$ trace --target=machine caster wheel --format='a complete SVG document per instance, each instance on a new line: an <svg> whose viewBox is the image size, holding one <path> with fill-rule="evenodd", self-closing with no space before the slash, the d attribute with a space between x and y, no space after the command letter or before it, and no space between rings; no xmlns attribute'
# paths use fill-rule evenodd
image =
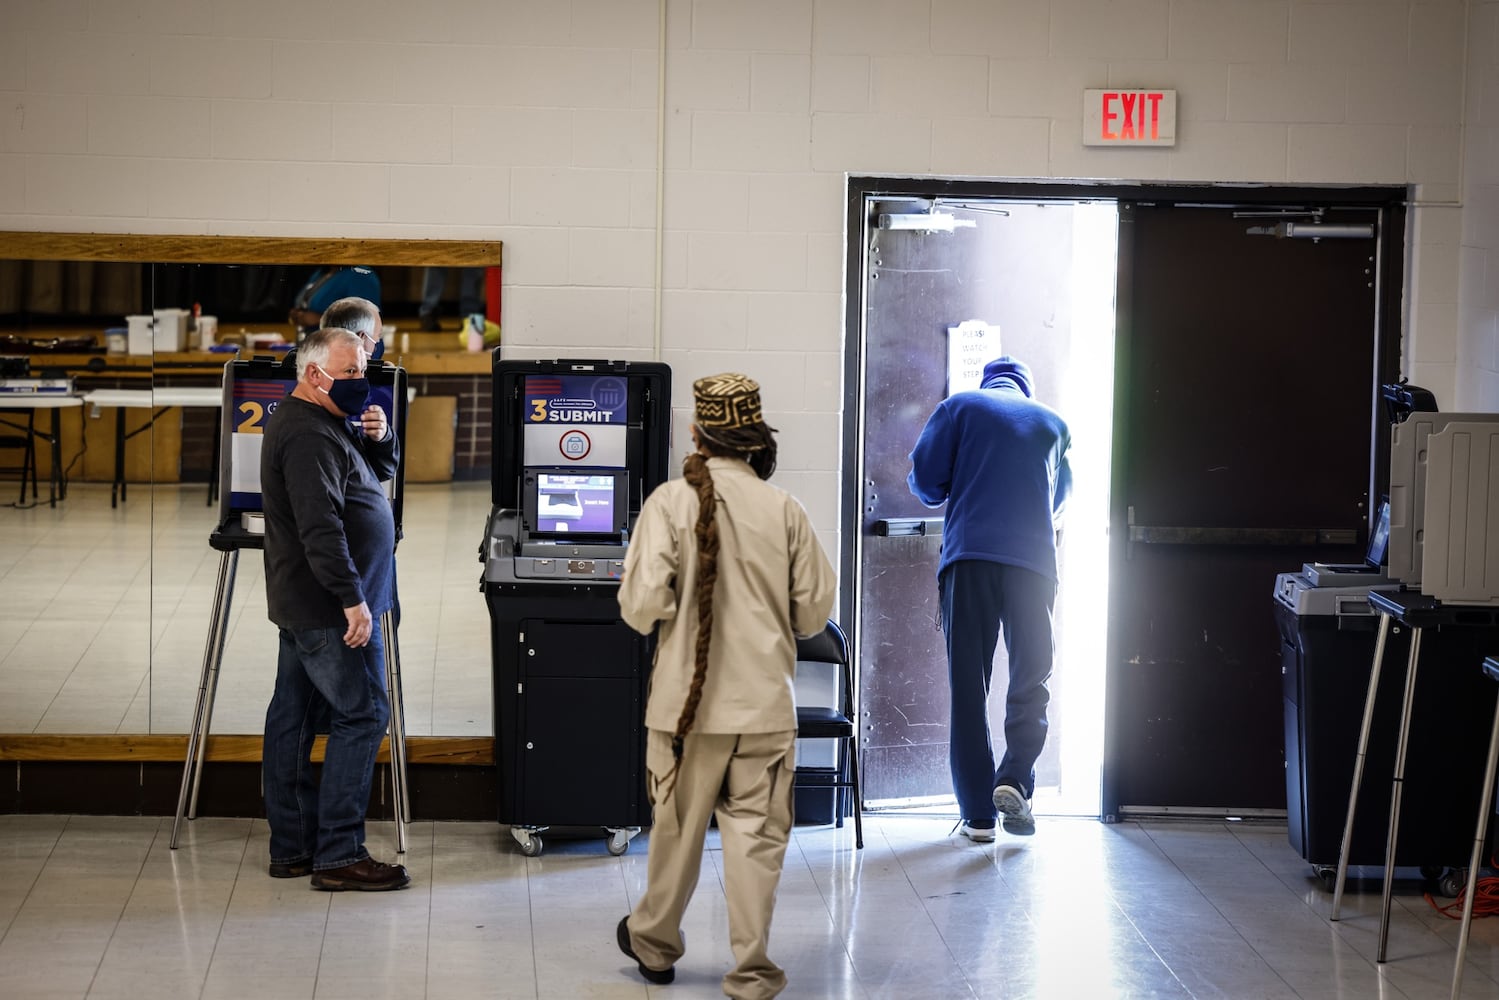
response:
<svg viewBox="0 0 1499 1000"><path fill-rule="evenodd" d="M523 855L527 857L536 857L541 855L544 848L544 842L537 831L530 829L512 827L511 833L518 844Z"/></svg>
<svg viewBox="0 0 1499 1000"><path fill-rule="evenodd" d="M1450 869L1441 876L1437 883L1437 890L1440 895L1446 898L1457 898L1466 887L1467 873L1465 869Z"/></svg>
<svg viewBox="0 0 1499 1000"><path fill-rule="evenodd" d="M630 841L639 831L638 827L609 829L610 836L606 842L606 846L609 854L616 857L624 855L628 851Z"/></svg>
<svg viewBox="0 0 1499 1000"><path fill-rule="evenodd" d="M1330 891L1334 889L1336 880L1337 870L1337 866L1321 865L1313 865L1313 872L1315 876L1321 884L1324 890Z"/></svg>
<svg viewBox="0 0 1499 1000"><path fill-rule="evenodd" d="M1437 881L1445 870L1443 866L1422 865L1419 870L1421 877L1428 881Z"/></svg>

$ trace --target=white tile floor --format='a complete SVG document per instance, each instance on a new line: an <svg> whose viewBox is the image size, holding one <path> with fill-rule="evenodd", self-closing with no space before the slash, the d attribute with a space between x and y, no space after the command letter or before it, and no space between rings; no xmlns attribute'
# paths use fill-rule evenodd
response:
<svg viewBox="0 0 1499 1000"><path fill-rule="evenodd" d="M204 818L190 825L181 850L167 851L171 819L0 816L0 1000L61 997L642 997L713 998L729 959L716 844L711 844L702 889L687 919L690 949L674 986L648 990L613 946L613 928L644 880L645 839L617 860L596 839L570 842L551 837L543 857L526 860L497 824L418 823L406 859L416 888L391 896L328 895L267 877L263 822ZM1329 923L1331 899L1288 845L1284 826L1121 824L1043 818L1038 837L981 847L950 835L953 818L887 813L868 820L866 850L855 853L850 829L798 827L788 859L773 943L796 997L1005 997L1446 998L1458 926L1424 901L1415 882L1400 885L1388 964L1374 964L1380 884L1362 883L1345 899L1344 921ZM58 508L0 508L0 732L184 732L196 692L220 557L206 543L216 516L199 486L137 487L121 507L110 509L108 486L75 483ZM489 505L488 483L409 487L400 561L403 670L411 735L491 734L489 620L479 585L477 549ZM260 555L250 550L240 560L213 732L259 732L274 668L274 628L266 621ZM1464 997L1499 997L1499 926L1477 922ZM372 850L389 858L393 831L377 823Z"/></svg>
<svg viewBox="0 0 1499 1000"><path fill-rule="evenodd" d="M131 486L128 500L111 509L108 484L73 483L57 508L0 506L0 733L182 733L190 729L222 556L207 544L219 511L206 505L204 485ZM403 615L400 647L408 735L492 736L490 619L479 584L482 567L477 555L490 505L489 482L408 486L398 560ZM277 632L266 616L262 559L258 550L244 550L238 559L212 732L259 733L274 678Z"/></svg>
<svg viewBox="0 0 1499 1000"><path fill-rule="evenodd" d="M689 949L673 986L648 988L614 947L613 928L643 888L646 851L642 836L621 859L607 855L601 838L550 841L541 858L525 859L497 823L416 823L405 862L415 876L412 889L392 894L326 894L310 890L307 881L269 879L263 821L203 818L191 824L178 851L167 850L171 819L0 815L0 996L13 1000L52 998L504 998L655 997L678 1000L716 997L730 959L716 834L711 835L702 880L684 924ZM1411 883L1397 895L1387 964L1375 964L1380 884L1360 881L1345 897L1342 921L1329 923L1331 899L1288 845L1284 827L1217 823L1101 823L1042 819L1037 837L977 845L949 834L952 818L915 814L867 816L865 850L853 850L852 828L798 827L787 857L772 938L772 954L789 972L788 998L1193 998L1347 1000L1447 997L1458 924L1436 913ZM1463 996L1499 998L1499 921L1475 921ZM370 848L390 859L393 830L376 823Z"/></svg>

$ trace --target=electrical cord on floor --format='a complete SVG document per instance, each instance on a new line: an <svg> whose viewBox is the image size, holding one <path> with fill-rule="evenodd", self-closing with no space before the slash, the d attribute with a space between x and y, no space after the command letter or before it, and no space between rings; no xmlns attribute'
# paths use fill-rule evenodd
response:
<svg viewBox="0 0 1499 1000"><path fill-rule="evenodd" d="M1472 913L1473 918L1485 917L1499 914L1499 875L1480 875L1476 881ZM1439 904L1431 892L1424 893L1425 899L1440 914L1454 920L1461 920L1466 896L1466 879L1455 900L1446 904ZM1490 858L1490 865L1494 866L1494 859Z"/></svg>

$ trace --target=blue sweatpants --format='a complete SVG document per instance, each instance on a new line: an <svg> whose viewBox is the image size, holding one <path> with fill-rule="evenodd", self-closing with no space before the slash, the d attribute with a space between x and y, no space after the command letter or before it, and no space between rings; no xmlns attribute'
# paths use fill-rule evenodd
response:
<svg viewBox="0 0 1499 1000"><path fill-rule="evenodd" d="M1047 731L1048 682L1053 666L1052 614L1057 584L1048 577L1019 567L983 560L955 560L938 577L950 681L950 761L954 790L964 820L995 820L992 790L1000 783L1015 785L1029 800L1035 787L1034 765L1043 748ZM1004 728L1004 753L997 768L989 729L987 705L997 640L1003 628L1009 667Z"/></svg>

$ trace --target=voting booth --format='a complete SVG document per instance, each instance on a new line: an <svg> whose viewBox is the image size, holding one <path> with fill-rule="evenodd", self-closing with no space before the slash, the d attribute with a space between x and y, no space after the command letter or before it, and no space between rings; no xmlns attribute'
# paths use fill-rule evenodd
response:
<svg viewBox="0 0 1499 1000"><path fill-rule="evenodd" d="M1491 650L1492 634L1475 605L1499 603L1499 518L1489 495L1499 469L1499 415L1437 412L1434 395L1419 387L1396 383L1381 387L1391 428L1388 495L1371 524L1366 560L1360 564L1311 563L1276 578L1275 611L1281 638L1289 840L1326 884L1341 887L1337 871L1350 865L1419 868L1441 894L1456 896L1471 844L1470 831L1450 821L1453 804L1465 801L1481 780L1483 760L1469 748L1474 735L1486 731L1494 700L1493 685L1476 667ZM1439 625L1431 608L1402 621L1376 607L1376 594L1406 606L1414 598L1436 598L1453 619ZM1389 817L1393 803L1409 815L1398 845L1378 823L1353 824L1352 815ZM1380 778L1398 769L1399 783L1361 780L1367 769ZM1384 658L1408 663L1406 672L1379 669ZM1415 642L1416 620L1428 625L1424 642ZM1434 665L1416 673L1413 652Z"/></svg>
<svg viewBox="0 0 1499 1000"><path fill-rule="evenodd" d="M225 363L222 385L222 409L217 522L208 544L221 555L199 687L192 720L170 847L176 849L183 818L195 818L207 740L227 635L239 554L244 549L264 549L264 525L260 473L260 452L267 421L296 385L295 353L283 356L259 356ZM403 700L401 696L398 643L392 613L387 611L381 618L387 683L391 707L389 731L398 852L405 852L406 823L410 818L409 795L406 785ZM380 405L401 446L395 477L383 484L392 504L397 540L401 537L407 393L406 370L386 363L371 362L365 372L371 386L370 405ZM274 667L274 650L267 649L268 664Z"/></svg>
<svg viewBox="0 0 1499 1000"><path fill-rule="evenodd" d="M492 506L481 549L483 587L491 619L498 814L528 857L542 853L541 832L550 827L603 827L610 853L622 855L651 812L645 786L643 714L652 643L621 621L617 593L631 531L646 496L667 479L671 416L670 369L666 364L595 361L502 361L495 351Z"/></svg>

